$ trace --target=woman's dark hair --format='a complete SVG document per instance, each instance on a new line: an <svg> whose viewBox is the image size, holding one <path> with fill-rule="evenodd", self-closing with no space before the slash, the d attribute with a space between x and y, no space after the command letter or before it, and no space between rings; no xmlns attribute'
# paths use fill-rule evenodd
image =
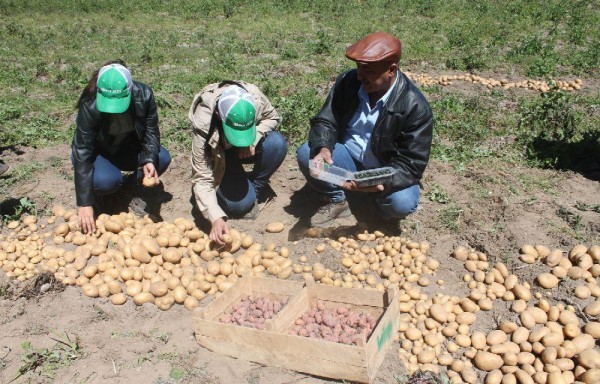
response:
<svg viewBox="0 0 600 384"><path fill-rule="evenodd" d="M76 104L75 108L79 109L81 105L84 100L95 100L96 96L96 87L98 78L99 70L101 69L97 69L92 75L86 86L84 88ZM121 59L112 60L107 62L103 64L100 68L110 64L119 64L126 67L125 62Z"/></svg>

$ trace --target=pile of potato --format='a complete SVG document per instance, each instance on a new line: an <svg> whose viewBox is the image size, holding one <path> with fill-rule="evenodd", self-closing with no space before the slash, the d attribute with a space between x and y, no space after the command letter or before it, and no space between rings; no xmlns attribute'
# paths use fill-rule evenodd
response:
<svg viewBox="0 0 600 384"><path fill-rule="evenodd" d="M530 282L524 280L502 262L490 263L486 254L460 246L451 255L463 263L467 272L462 279L469 292L463 296L432 293L432 284L442 287L445 281L433 279L441 264L427 255L431 245L397 236L388 236L378 231L324 240L315 247L317 257L327 251L339 256L339 266L328 268L320 263L309 264L308 256L300 256L295 264L287 247L256 243L251 236L232 230L225 246L216 245L188 219L179 218L171 222L154 223L150 220L135 218L132 214L102 215L97 220L98 230L93 236L85 236L78 230L76 212L55 206L52 217L42 224L32 215L7 225L11 232L0 238L0 266L7 275L22 281L43 272L52 272L63 284L79 286L88 297L107 297L117 306L131 299L136 304L152 303L164 311L177 303L193 310L205 296L223 293L243 275L270 276L286 279L293 274L301 274L322 284L335 286L383 290L392 285L399 288L399 356L410 373L419 370L436 372L445 371L452 383L550 383L600 383L600 351L596 346L600 333L600 290L597 279L600 274L600 246L575 246L568 252L539 245L521 247L519 258L525 264L537 263L544 271ZM375 327L376 319L344 307L327 308L319 301L317 308L299 318L290 333L354 345L364 341ZM225 323L264 327L264 320L278 312L263 300L259 303L246 299L242 305L220 319ZM508 302L513 317L498 322L497 329L485 332L477 328L478 313L493 309L499 303ZM568 289L567 305L556 300L556 294ZM268 233L282 231L281 222L269 227ZM316 230L308 235L320 236Z"/></svg>
<svg viewBox="0 0 600 384"><path fill-rule="evenodd" d="M519 260L531 264L539 260L553 268L551 273L542 273L535 279L541 289L552 289L558 286L564 278L582 282L574 289L575 297L584 300L594 297L578 315L575 306L558 303L553 305L543 298L543 292L533 292L529 282L521 282L516 275L508 273L506 266L499 262L492 268L481 262L481 253L470 251L463 247L457 248L453 253L454 257L465 262L465 268L472 274L464 276L473 292L486 292L489 298L500 298L511 303L510 309L518 315L518 320L502 322L498 329L487 334L473 333L461 346L467 349L463 356L472 357L476 367L488 373L485 379L485 384L514 383L600 383L600 351L596 347L596 341L600 336L600 323L596 320L600 314L600 289L597 284L598 268L600 261L600 247L574 246L565 258L561 250L550 250L543 245L532 246L526 245L521 248Z"/></svg>
<svg viewBox="0 0 600 384"><path fill-rule="evenodd" d="M292 273L292 262L289 258L289 250L285 247L278 248L273 244L262 245L254 242L252 237L232 229L224 247L210 241L207 234L196 228L192 220L180 217L171 222L154 223L149 218L136 218L131 212L110 216L104 214L97 217L97 232L88 237L79 231L76 211L57 206L52 209L53 215L43 224L38 224L36 216L25 216L22 220L9 223L7 227L13 231L0 238L0 266L7 276L23 281L45 272L53 273L56 278L66 285L80 286L86 296L108 298L116 305L122 305L131 298L136 305L151 303L164 311L176 304L181 304L191 310L198 306L198 302L208 295L214 295L225 291L241 276L248 274L262 276L269 274L286 280Z"/></svg>
<svg viewBox="0 0 600 384"><path fill-rule="evenodd" d="M368 313L357 311L344 306L338 306L334 308L326 308L323 301L317 299L316 308L312 309L296 320L294 327L290 330L290 334L326 340L331 342L355 345L360 343L364 344L366 340L376 326L377 318Z"/></svg>
<svg viewBox="0 0 600 384"><path fill-rule="evenodd" d="M492 78L486 78L468 73L461 75L444 75L436 77L422 74L418 74L407 71L404 72L410 79L423 85L439 85L446 86L451 84L455 81L464 81L483 85L490 89L500 87L504 89L517 88L522 88L542 92L547 92L551 89L551 85L547 82L543 81L530 79L517 82L512 82L506 79L497 80ZM580 90L584 83L580 78L575 80L567 81L556 80L555 82L559 89L566 91L571 91Z"/></svg>
<svg viewBox="0 0 600 384"><path fill-rule="evenodd" d="M389 237L378 230L371 233L361 233L353 237L340 236L337 240L329 239L327 243L321 243L316 246L315 253L322 253L329 247L342 256L341 263L347 272L339 272L326 268L320 263L293 269L297 273L310 273L315 280L324 284L352 288L371 288L383 291L391 284L397 285L402 281L414 283L424 287L430 285L430 279L423 274L433 274L439 266L439 262L426 256L430 246L427 242L418 243L404 237L395 236ZM300 262L306 261L306 257L301 257ZM437 282L443 284L443 280Z"/></svg>
<svg viewBox="0 0 600 384"><path fill-rule="evenodd" d="M274 317L287 303L290 298L285 298L281 300L271 300L265 297L250 298L248 295L243 295L238 303L232 305L231 310L221 316L219 320L221 323L239 325L262 330L265 329L265 321Z"/></svg>

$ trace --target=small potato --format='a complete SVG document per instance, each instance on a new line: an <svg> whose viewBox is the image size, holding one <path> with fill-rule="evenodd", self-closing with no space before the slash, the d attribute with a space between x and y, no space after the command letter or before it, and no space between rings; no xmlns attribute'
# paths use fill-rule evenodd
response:
<svg viewBox="0 0 600 384"><path fill-rule="evenodd" d="M145 187L153 187L159 184L159 182L156 178L152 177L148 177L144 176L144 177L142 180L142 185Z"/></svg>
<svg viewBox="0 0 600 384"><path fill-rule="evenodd" d="M498 369L503 366L504 363L502 357L499 355L483 351L478 351L474 359L475 366L480 369L484 371L492 371Z"/></svg>
<svg viewBox="0 0 600 384"><path fill-rule="evenodd" d="M149 292L140 292L135 295L133 299L135 304L138 305L142 305L146 303L153 303L155 300L154 296Z"/></svg>
<svg viewBox="0 0 600 384"><path fill-rule="evenodd" d="M284 227L284 223L280 222L271 222L273 223L269 223L266 227L266 231L270 233L277 233L282 232L285 226Z"/></svg>
<svg viewBox="0 0 600 384"><path fill-rule="evenodd" d="M189 310L192 311L198 307L199 306L199 302L198 301L195 297L191 296L189 296L185 299L184 303L184 307Z"/></svg>
<svg viewBox="0 0 600 384"><path fill-rule="evenodd" d="M151 283L149 291L155 297L161 297L167 294L168 292L168 288L166 284L166 283L161 280L162 281L158 281Z"/></svg>
<svg viewBox="0 0 600 384"><path fill-rule="evenodd" d="M173 288L172 294L175 302L179 304L183 304L187 298L187 294L186 290L183 286L179 286L174 289Z"/></svg>
<svg viewBox="0 0 600 384"><path fill-rule="evenodd" d="M83 292L86 296L94 298L98 297L99 293L98 291L98 287L92 284L88 283L86 284L84 284L81 288Z"/></svg>
<svg viewBox="0 0 600 384"><path fill-rule="evenodd" d="M124 304L127 300L127 295L123 293L118 293L110 296L110 301L115 305L120 305Z"/></svg>
<svg viewBox="0 0 600 384"><path fill-rule="evenodd" d="M548 273L544 273L537 276L537 283L542 287L548 289L550 289L556 287L560 282L559 278L552 274Z"/></svg>

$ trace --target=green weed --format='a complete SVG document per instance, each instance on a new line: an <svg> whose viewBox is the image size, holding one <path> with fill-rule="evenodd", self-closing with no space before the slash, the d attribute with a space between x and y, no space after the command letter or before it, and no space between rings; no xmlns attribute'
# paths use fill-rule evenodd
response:
<svg viewBox="0 0 600 384"><path fill-rule="evenodd" d="M50 337L57 343L51 348L34 348L32 344L28 341L23 342L21 346L23 350L21 357L21 365L18 370L18 374L12 381L22 376L36 374L50 379L54 379L58 369L68 366L75 360L81 356L78 337L76 335L73 339L65 332L64 337L57 335L58 338Z"/></svg>
<svg viewBox="0 0 600 384"><path fill-rule="evenodd" d="M11 221L18 220L25 214L30 215L37 216L37 208L34 202L27 197L24 197L19 200L19 204L14 208L14 213L11 215L4 215L2 219L5 224Z"/></svg>
<svg viewBox="0 0 600 384"><path fill-rule="evenodd" d="M440 204L446 204L450 202L450 198L447 192L439 185L435 183L434 183L431 188L427 194L427 198L428 197L430 201L439 203Z"/></svg>
<svg viewBox="0 0 600 384"><path fill-rule="evenodd" d="M570 228L577 232L581 231L584 227L581 216L575 213L571 212L568 208L564 207L560 207L556 212L557 216L564 220L568 224Z"/></svg>
<svg viewBox="0 0 600 384"><path fill-rule="evenodd" d="M464 213L464 209L456 205L452 205L440 211L440 215L439 219L443 227L450 230L454 232L458 231L460 227L460 219Z"/></svg>

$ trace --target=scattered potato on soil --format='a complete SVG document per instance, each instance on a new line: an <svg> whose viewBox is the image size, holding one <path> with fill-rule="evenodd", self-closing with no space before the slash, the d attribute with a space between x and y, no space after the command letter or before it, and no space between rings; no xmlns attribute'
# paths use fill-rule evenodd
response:
<svg viewBox="0 0 600 384"><path fill-rule="evenodd" d="M285 225L281 222L271 222L273 223L269 223L266 227L266 231L270 233L278 233L284 230Z"/></svg>

